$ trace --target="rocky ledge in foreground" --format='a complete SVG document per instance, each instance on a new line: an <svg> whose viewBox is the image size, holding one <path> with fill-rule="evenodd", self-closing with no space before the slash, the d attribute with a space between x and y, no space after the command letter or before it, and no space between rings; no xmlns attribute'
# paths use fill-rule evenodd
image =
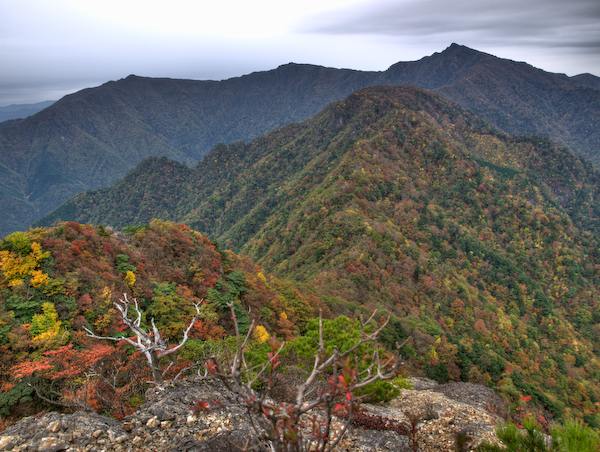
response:
<svg viewBox="0 0 600 452"><path fill-rule="evenodd" d="M10 427L0 434L0 451L89 452L140 452L144 451L167 452L197 451L228 452L238 449L261 451L270 450L252 438L256 436L243 409L231 405L236 399L219 381L209 378L191 377L184 380L168 382L147 392L146 401L139 410L122 422L93 413L81 412L70 414L48 413L40 417L27 418ZM495 440L494 429L504 408L502 400L489 388L468 383L453 383L440 385L429 380L414 379L415 390L403 390L399 397L384 405L363 405L370 415L407 422L407 411L423 418L418 431L419 450L423 452L436 451L455 451L455 435L461 431L469 437L469 450L484 440ZM389 430L371 430L356 425L340 446L340 450L368 452L390 451L399 452L412 450L409 438ZM190 407L200 399L221 401L223 405L209 413L192 414Z"/></svg>

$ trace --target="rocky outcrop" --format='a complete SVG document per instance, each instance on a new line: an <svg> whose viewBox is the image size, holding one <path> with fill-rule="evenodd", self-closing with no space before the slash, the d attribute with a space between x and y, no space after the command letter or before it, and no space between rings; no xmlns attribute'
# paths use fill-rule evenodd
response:
<svg viewBox="0 0 600 452"><path fill-rule="evenodd" d="M268 446L260 442L243 409L237 406L235 397L219 381L208 378L192 377L185 380L168 382L147 392L146 401L137 412L123 421L119 421L93 413L81 412L70 414L50 413L22 420L0 434L0 451L89 452L140 452L144 451L165 452L194 451L227 452L240 449L268 452ZM462 450L469 450L483 440L495 441L494 428L499 419L498 407L502 407L502 400L487 387L465 383L437 384L428 380L414 380L415 390L403 390L399 397L385 405L364 405L367 415L408 423L407 412L417 415L421 421L416 436L420 451L455 451L455 435L460 432L467 437L469 446ZM340 450L367 452L411 451L411 439L392 430L375 430L367 424L354 426L347 437L340 445ZM189 408L202 399L222 402L221 406L196 415Z"/></svg>

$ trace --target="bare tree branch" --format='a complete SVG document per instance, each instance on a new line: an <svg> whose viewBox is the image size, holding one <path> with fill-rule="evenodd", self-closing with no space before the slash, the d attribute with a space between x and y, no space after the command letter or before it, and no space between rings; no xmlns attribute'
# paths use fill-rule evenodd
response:
<svg viewBox="0 0 600 452"><path fill-rule="evenodd" d="M191 319L190 323L183 333L183 337L177 346L169 348L168 341L161 336L160 332L156 326L153 317L151 321L152 332L149 332L143 329L141 325L143 314L135 297L130 303L126 294L123 294L123 299L119 299L120 303L114 302L115 306L120 313L122 322L135 334L135 339L120 337L116 337L98 336L86 327L84 329L89 337L101 340L124 341L131 345L146 356L149 365L153 375L154 382L158 384L162 383L164 375L160 370L160 359L177 351L185 344L189 337L189 334L200 314L200 306L204 299L192 304L196 310L196 315ZM128 312L132 301L136 314L135 319L129 319Z"/></svg>
<svg viewBox="0 0 600 452"><path fill-rule="evenodd" d="M365 321L360 321L360 338L347 350L341 352L337 349L327 354L324 336L323 320L320 314L317 348L309 375L297 386L295 403L278 403L269 399L268 394L271 388L272 376L279 363L279 356L285 344L272 342L267 361L252 369L245 360L245 350L254 327L254 322L244 337L240 334L233 304L230 304L237 342L237 349L231 361L223 367L214 355L206 365L206 369L222 381L231 391L240 396L242 406L246 408L251 422L257 434L268 441L272 451L299 452L306 450L314 450L322 452L332 451L346 434L360 398L352 393L376 381L394 377L400 364L399 353L400 348L397 344L397 355L382 362L376 338L389 321L389 317L373 332L367 332L367 325L373 323L375 312ZM371 360L366 369L358 373L358 364L352 364L352 358L361 346L370 342L373 346ZM313 421L312 438L303 438L301 428L301 417L318 407L323 414L319 423L315 424L317 417ZM345 421L336 435L332 438L331 425L340 407L345 409ZM324 377L328 379L328 389L314 392L316 381Z"/></svg>

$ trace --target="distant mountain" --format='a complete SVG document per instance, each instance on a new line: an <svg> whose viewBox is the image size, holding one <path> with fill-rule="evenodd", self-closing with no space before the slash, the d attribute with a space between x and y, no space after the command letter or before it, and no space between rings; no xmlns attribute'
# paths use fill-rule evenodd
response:
<svg viewBox="0 0 600 452"><path fill-rule="evenodd" d="M399 63L384 72L366 72L293 64L220 82L142 78L133 76L65 97L40 113L0 130L0 210L7 213L0 219L0 235L25 227L77 193L107 185L117 180L142 160L150 156L163 156L189 164L196 163L217 144L251 139L289 123L303 120L315 114L326 105L366 86L411 84L435 91L476 112L488 121L508 132L546 135L595 162L599 162L600 131L596 126L600 118L600 92L585 87L563 75L547 73L525 64L501 59L454 44L446 50L415 62Z"/></svg>
<svg viewBox="0 0 600 452"><path fill-rule="evenodd" d="M463 380L488 384L518 404L521 396L529 396L559 418L566 411L600 427L600 387L598 380L600 349L598 344L600 292L600 242L595 233L599 229L598 172L582 158L544 138L508 136L457 105L422 89L405 87L367 87L329 106L309 120L284 127L245 144L219 145L193 168L162 158L149 158L114 186L76 196L44 221L73 220L123 226L157 216L183 223L246 255L266 270L293 281L299 287L310 285L335 314L358 314L375 308L392 314L398 331L411 330L415 357L422 372L439 380ZM145 226L130 229L144 234Z"/></svg>
<svg viewBox="0 0 600 452"><path fill-rule="evenodd" d="M65 97L49 108L8 128L0 129L0 173L4 176L0 184L0 211L5 213L0 221L0 235L19 229L25 229L31 222L60 205L76 193L110 184L121 177L143 159L150 156L164 156L186 163L197 163L217 142L229 142L252 138L289 122L305 119L330 102L338 99L367 84L369 74L356 71L329 69L312 66L289 65L275 70L220 82L139 78L134 76Z"/></svg>
<svg viewBox="0 0 600 452"><path fill-rule="evenodd" d="M22 119L31 116L48 107L56 101L45 101L41 102L32 104L15 104L7 106L0 107L0 122L15 119Z"/></svg>
<svg viewBox="0 0 600 452"><path fill-rule="evenodd" d="M411 84L437 92L479 115L489 122L507 132L515 134L532 134L545 136L600 165L600 132L596 126L600 121L600 92L582 85L581 79L572 80L562 74L548 73L524 63L503 59L454 44L443 52L422 59L417 62L398 63L386 70L385 79L393 84L400 83Z"/></svg>
<svg viewBox="0 0 600 452"><path fill-rule="evenodd" d="M587 73L571 77L571 81L572 80L581 85L587 87L595 89L600 90L600 77Z"/></svg>

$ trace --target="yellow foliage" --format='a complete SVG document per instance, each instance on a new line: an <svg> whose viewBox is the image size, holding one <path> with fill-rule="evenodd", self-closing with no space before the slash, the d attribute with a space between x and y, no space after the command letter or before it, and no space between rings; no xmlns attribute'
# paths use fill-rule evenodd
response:
<svg viewBox="0 0 600 452"><path fill-rule="evenodd" d="M434 346L431 346L431 347L428 353L430 356L437 360L438 358L437 352Z"/></svg>
<svg viewBox="0 0 600 452"><path fill-rule="evenodd" d="M134 273L130 270L128 270L124 278L125 281L130 288L133 287L136 281L136 277Z"/></svg>
<svg viewBox="0 0 600 452"><path fill-rule="evenodd" d="M69 337L69 333L62 329L56 329L54 330L49 330L39 335L32 339L32 343L38 348L44 350L56 349L65 344Z"/></svg>
<svg viewBox="0 0 600 452"><path fill-rule="evenodd" d="M285 319L283 320L287 320L288 318L287 313L286 315L285 311L282 311L280 314L280 318Z"/></svg>
<svg viewBox="0 0 600 452"><path fill-rule="evenodd" d="M32 343L37 347L41 349L46 350L57 348L64 344L67 340L69 336L67 331L62 327L62 323L59 319L54 304L47 302L42 304L43 313L34 315L31 322L30 333L32 336Z"/></svg>
<svg viewBox="0 0 600 452"><path fill-rule="evenodd" d="M41 270L34 270L31 274L32 277L31 282L32 286L38 288L36 287L44 286L48 283L49 279L48 275L43 273Z"/></svg>
<svg viewBox="0 0 600 452"><path fill-rule="evenodd" d="M22 285L26 277L33 276L37 276L36 284L43 285L44 278L38 275L34 275L34 271L38 268L40 261L50 256L50 251L43 252L40 244L34 241L31 245L31 250L28 255L22 256L17 253L11 252L6 250L0 251L0 269L2 272L5 280L8 287L14 287Z"/></svg>
<svg viewBox="0 0 600 452"><path fill-rule="evenodd" d="M105 286L102 291L101 298L102 302L98 304L101 308L105 308L109 307L112 303L112 293L111 289L107 286Z"/></svg>
<svg viewBox="0 0 600 452"><path fill-rule="evenodd" d="M190 266L189 271L193 276L193 280L194 282L199 284L205 281L204 270L198 265L194 263Z"/></svg>
<svg viewBox="0 0 600 452"><path fill-rule="evenodd" d="M55 329L59 329L62 323L58 318L58 314L53 303L47 302L42 304L43 313L34 315L31 322L30 332L33 336L37 336L47 331Z"/></svg>
<svg viewBox="0 0 600 452"><path fill-rule="evenodd" d="M31 246L31 251L29 255L30 256L38 263L42 260L47 258L51 255L50 251L42 252L42 249L40 244L36 242L33 242Z"/></svg>
<svg viewBox="0 0 600 452"><path fill-rule="evenodd" d="M257 276L263 283L266 288L270 290L271 289L263 273L261 272L260 271L257 275Z"/></svg>
<svg viewBox="0 0 600 452"><path fill-rule="evenodd" d="M112 316L114 312L115 314L115 310L111 309L108 313L102 315L94 322L94 326L97 330L102 331L103 331L110 325L112 321Z"/></svg>
<svg viewBox="0 0 600 452"><path fill-rule="evenodd" d="M269 339L270 335L269 334L263 326L259 325L258 324L252 333L252 337L256 342L260 343L264 342Z"/></svg>
<svg viewBox="0 0 600 452"><path fill-rule="evenodd" d="M11 287L18 287L23 285L23 280L21 279L13 279L8 281L8 286Z"/></svg>

